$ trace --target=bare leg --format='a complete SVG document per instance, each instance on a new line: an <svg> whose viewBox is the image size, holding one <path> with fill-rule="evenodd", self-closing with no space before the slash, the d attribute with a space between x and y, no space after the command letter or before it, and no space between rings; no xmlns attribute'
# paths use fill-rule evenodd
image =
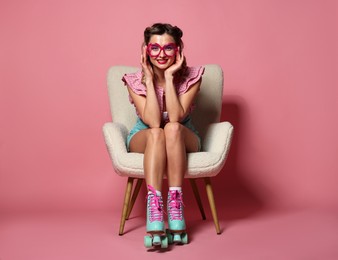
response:
<svg viewBox="0 0 338 260"><path fill-rule="evenodd" d="M144 168L146 183L149 185L153 186L156 190L161 191L162 187L162 182L164 173L166 169L166 153L164 131L160 128L152 128L148 129L142 130L135 134L131 140L130 145L130 151L133 152L144 153Z"/></svg>
<svg viewBox="0 0 338 260"><path fill-rule="evenodd" d="M179 123L167 123L164 129L165 135L166 148L167 158L167 167L168 183L169 187L181 187L183 182L184 175L186 171L187 165L186 152L198 152L198 140L194 133L189 129Z"/></svg>
<svg viewBox="0 0 338 260"><path fill-rule="evenodd" d="M188 237L185 231L186 229L186 225L184 215L184 210L182 186L184 175L187 169L187 162L186 153L196 151L198 150L198 139L192 131L179 123L167 123L164 129L165 131L165 135L167 155L167 169L169 190L168 193L167 209L168 219L168 228L170 233L169 238L170 236L175 243L182 243L184 244L188 242Z"/></svg>
<svg viewBox="0 0 338 260"><path fill-rule="evenodd" d="M164 131L160 128L150 128L138 132L132 137L129 148L131 152L144 153L144 172L148 190L146 208L146 232L150 234L144 237L144 242L146 247L150 247L153 245L160 245L165 247L166 236L164 236L165 230L163 215L163 200L161 195L159 192L162 188L162 183L164 172L166 169L166 155Z"/></svg>

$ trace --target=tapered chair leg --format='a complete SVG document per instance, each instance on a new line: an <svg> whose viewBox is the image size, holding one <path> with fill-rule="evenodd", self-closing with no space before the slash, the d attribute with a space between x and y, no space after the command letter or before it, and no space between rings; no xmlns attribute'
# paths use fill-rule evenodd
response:
<svg viewBox="0 0 338 260"><path fill-rule="evenodd" d="M189 180L195 197L197 203L203 220L207 219L206 218L204 210L201 199L199 193L196 183L195 179L190 178Z"/></svg>
<svg viewBox="0 0 338 260"><path fill-rule="evenodd" d="M119 235L123 235L124 227L127 215L127 212L129 207L133 184L134 178L128 177L124 200L122 214L121 218L120 223Z"/></svg>
<svg viewBox="0 0 338 260"><path fill-rule="evenodd" d="M207 194L213 218L217 234L219 234L221 233L217 213L212 187L210 177L205 177L204 179L206 187Z"/></svg>
<svg viewBox="0 0 338 260"><path fill-rule="evenodd" d="M127 211L126 220L128 220L130 216L132 210L138 195L143 182L143 179L137 179L137 182L135 186L131 200L129 204L128 210Z"/></svg>

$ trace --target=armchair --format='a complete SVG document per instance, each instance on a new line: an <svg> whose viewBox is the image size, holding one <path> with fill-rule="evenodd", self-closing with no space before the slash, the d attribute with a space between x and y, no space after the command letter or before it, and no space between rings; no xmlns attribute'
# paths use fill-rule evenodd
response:
<svg viewBox="0 0 338 260"><path fill-rule="evenodd" d="M217 65L206 65L204 74L202 80L201 88L196 100L196 107L192 115L192 119L195 126L200 133L202 140L202 152L188 153L187 157L188 163L188 169L184 177L190 181L202 218L205 219L205 214L196 183L196 179L203 179L205 183L209 203L217 234L221 234L211 181L211 177L216 176L221 170L225 163L229 151L233 133L233 126L228 122L220 122L223 90L223 73L221 68ZM126 220L128 219L144 179L143 164L143 154L128 152L126 146L126 137L136 121L136 117L135 108L129 102L127 88L121 80L124 74L134 72L140 68L125 66L114 66L109 69L107 77L108 92L112 117L112 122L108 122L103 125L103 133L108 152L112 161L113 168L117 174L123 177L127 177L127 183L123 205L119 231L119 235L123 234ZM137 182L133 189L135 179Z"/></svg>

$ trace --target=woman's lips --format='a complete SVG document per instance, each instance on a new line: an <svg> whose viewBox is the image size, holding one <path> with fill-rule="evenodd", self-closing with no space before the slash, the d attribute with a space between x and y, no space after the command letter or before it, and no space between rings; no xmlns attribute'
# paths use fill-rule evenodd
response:
<svg viewBox="0 0 338 260"><path fill-rule="evenodd" d="M165 59L161 59L156 61L160 64L164 64L168 61Z"/></svg>

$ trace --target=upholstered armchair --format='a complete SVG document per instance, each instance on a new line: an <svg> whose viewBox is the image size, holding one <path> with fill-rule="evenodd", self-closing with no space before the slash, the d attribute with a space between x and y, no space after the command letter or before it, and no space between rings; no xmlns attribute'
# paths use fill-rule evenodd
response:
<svg viewBox="0 0 338 260"><path fill-rule="evenodd" d="M232 139L233 127L230 122L220 122L220 118L222 105L223 87L223 72L219 65L206 65L204 74L202 80L201 88L196 101L196 108L192 115L192 119L195 126L200 133L202 138L202 151L194 153L187 153L188 169L184 177L189 180L201 214L202 218L205 219L205 213L196 184L196 180L200 179L204 180L211 211L217 234L221 234L211 181L211 178L215 176L220 172L226 161ZM140 68L125 66L114 66L109 69L107 77L108 92L110 103L110 109L112 116L112 122L105 123L103 127L103 132L105 141L112 163L115 172L122 177L127 177L127 183L123 205L119 231L119 235L123 234L126 220L128 219L142 184L144 178L143 165L143 154L128 152L126 146L126 137L136 121L136 115L134 106L130 104L128 97L128 91L121 79L124 74L137 71ZM134 180L138 180L135 185Z"/></svg>

